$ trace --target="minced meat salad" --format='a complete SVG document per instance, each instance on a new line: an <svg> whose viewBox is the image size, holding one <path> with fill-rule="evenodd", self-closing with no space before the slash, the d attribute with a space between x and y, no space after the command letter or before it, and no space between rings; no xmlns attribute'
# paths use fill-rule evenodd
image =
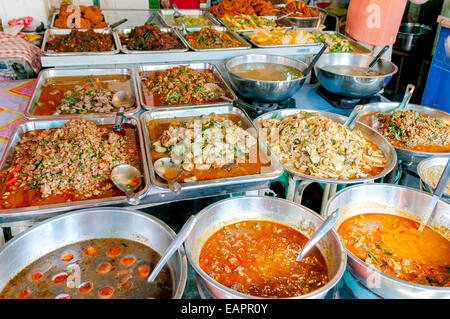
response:
<svg viewBox="0 0 450 319"><path fill-rule="evenodd" d="M128 50L148 51L155 50L162 50L179 49L182 47L177 37L174 32L164 32L157 27L150 24L151 23L147 23L143 26L138 26L133 28L129 34L121 34L120 39L122 44L126 45Z"/></svg>
<svg viewBox="0 0 450 319"><path fill-rule="evenodd" d="M2 194L2 201L7 202L10 195L15 192L26 191L32 189L40 193L41 199L53 195L71 193L77 200L99 197L104 192L112 188L113 184L110 178L110 173L113 166L124 164L137 165L137 154L134 147L130 147L129 138L116 133L109 127L101 127L83 119L75 119L69 121L58 128L53 128L42 130L30 131L24 134L16 147L12 163L7 173L4 185L0 185L2 190L8 190Z"/></svg>
<svg viewBox="0 0 450 319"><path fill-rule="evenodd" d="M110 34L98 33L90 29L86 31L80 31L73 29L70 34L64 35L54 35L52 39L47 42L47 50L58 52L92 52L111 51L113 46L113 36Z"/></svg>

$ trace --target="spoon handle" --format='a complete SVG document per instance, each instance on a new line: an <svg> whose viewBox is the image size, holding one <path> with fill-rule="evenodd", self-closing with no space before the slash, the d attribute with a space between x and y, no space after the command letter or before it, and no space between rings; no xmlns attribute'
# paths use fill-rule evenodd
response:
<svg viewBox="0 0 450 319"><path fill-rule="evenodd" d="M132 205L138 205L140 202L140 200L136 193L132 191L127 191L126 196L127 194L127 202Z"/></svg>
<svg viewBox="0 0 450 319"><path fill-rule="evenodd" d="M313 59L311 63L309 65L303 72L303 77L305 77L306 78L312 70L314 66L319 59L328 47L328 44L324 43L321 49Z"/></svg>
<svg viewBox="0 0 450 319"><path fill-rule="evenodd" d="M371 69L381 58L384 53L388 50L390 46L388 45L387 45L383 47L378 54L370 64L369 63L368 69Z"/></svg>
<svg viewBox="0 0 450 319"><path fill-rule="evenodd" d="M165 251L163 255L152 272L149 276L147 280L149 282L153 282L156 278L159 273L168 260L179 248L184 242L193 228L197 220L194 214L187 221L178 233L175 239L169 246Z"/></svg>
<svg viewBox="0 0 450 319"><path fill-rule="evenodd" d="M410 100L412 96L415 89L415 86L412 84L408 84L406 89L405 94L402 101L397 108L400 110L404 109L406 107Z"/></svg>
<svg viewBox="0 0 450 319"><path fill-rule="evenodd" d="M120 132L122 129L122 125L124 117L124 108L122 107L121 106L119 112L116 113L115 122L113 130L116 132Z"/></svg>
<svg viewBox="0 0 450 319"><path fill-rule="evenodd" d="M181 191L181 185L177 182L176 181L172 183L168 183L168 184L170 191L175 192L173 193L179 194Z"/></svg>
<svg viewBox="0 0 450 319"><path fill-rule="evenodd" d="M304 257L314 246L333 226L338 216L339 209L337 209L333 212L329 216L320 228L311 238L306 244L301 251L296 259L297 262L300 262Z"/></svg>

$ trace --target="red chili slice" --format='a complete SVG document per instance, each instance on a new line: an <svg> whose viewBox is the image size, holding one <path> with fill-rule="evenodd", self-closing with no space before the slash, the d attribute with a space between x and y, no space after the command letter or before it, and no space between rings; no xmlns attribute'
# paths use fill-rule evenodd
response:
<svg viewBox="0 0 450 319"><path fill-rule="evenodd" d="M133 282L130 280L129 280L123 284L122 287L126 290L130 290L133 286Z"/></svg>
<svg viewBox="0 0 450 319"><path fill-rule="evenodd" d="M122 258L120 262L122 266L126 267L130 267L131 266L135 263L136 259L134 256L126 256Z"/></svg>
<svg viewBox="0 0 450 319"><path fill-rule="evenodd" d="M29 289L25 289L23 290L16 295L16 298L19 299L23 299L27 297L31 292L31 290Z"/></svg>
<svg viewBox="0 0 450 319"><path fill-rule="evenodd" d="M60 273L55 275L52 280L55 284L65 281L67 279L68 275L67 273L63 272L64 273Z"/></svg>
<svg viewBox="0 0 450 319"><path fill-rule="evenodd" d="M59 294L59 295L54 298L56 299L71 299L71 296L67 294Z"/></svg>
<svg viewBox="0 0 450 319"><path fill-rule="evenodd" d="M61 260L64 261L70 261L74 258L73 254L69 253L68 253L64 255L63 256Z"/></svg>
<svg viewBox="0 0 450 319"><path fill-rule="evenodd" d="M107 286L103 288L99 291L99 294L98 294L101 299L108 299L112 297L114 293L114 288L110 287L111 286Z"/></svg>
<svg viewBox="0 0 450 319"><path fill-rule="evenodd" d="M84 250L84 255L87 256L93 256L95 255L97 251L96 248L92 247L89 247Z"/></svg>
<svg viewBox="0 0 450 319"><path fill-rule="evenodd" d="M112 265L108 262L104 262L106 263L101 263L97 265L96 270L98 273L105 274L111 271L112 267Z"/></svg>
<svg viewBox="0 0 450 319"><path fill-rule="evenodd" d="M30 277L31 277L32 282L33 281L36 281L42 278L43 276L43 274L39 271L35 271L37 272L33 272Z"/></svg>
<svg viewBox="0 0 450 319"><path fill-rule="evenodd" d="M145 278L149 275L150 271L150 267L146 265L142 266L140 266L136 271L136 275L140 278Z"/></svg>
<svg viewBox="0 0 450 319"><path fill-rule="evenodd" d="M106 253L107 256L113 258L119 256L121 254L122 250L121 248L117 246L112 246L114 247L109 248L107 252Z"/></svg>
<svg viewBox="0 0 450 319"><path fill-rule="evenodd" d="M79 292L82 294L86 294L91 292L93 288L93 283L89 281L81 284L79 288Z"/></svg>

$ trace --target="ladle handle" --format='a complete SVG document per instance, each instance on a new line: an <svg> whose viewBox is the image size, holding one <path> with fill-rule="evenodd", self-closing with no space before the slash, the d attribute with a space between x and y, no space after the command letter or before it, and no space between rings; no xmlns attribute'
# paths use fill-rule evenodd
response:
<svg viewBox="0 0 450 319"><path fill-rule="evenodd" d="M161 259L159 261L150 275L147 280L149 282L153 282L163 267L169 259L180 247L184 242L192 230L194 226L197 221L196 217L193 214L187 221L178 233L175 239L164 252Z"/></svg>
<svg viewBox="0 0 450 319"><path fill-rule="evenodd" d="M172 183L168 183L168 186L170 191L175 193L178 194L181 192L181 186L178 182L174 182Z"/></svg>
<svg viewBox="0 0 450 319"><path fill-rule="evenodd" d="M402 101L398 107L399 110L401 110L405 108L409 102L414 92L415 88L416 87L412 84L408 84L406 89L405 94Z"/></svg>
<svg viewBox="0 0 450 319"><path fill-rule="evenodd" d="M364 106L362 105L356 105L353 110L344 124L344 126L348 127L351 131L353 130L357 119L360 112L363 110Z"/></svg>
<svg viewBox="0 0 450 319"><path fill-rule="evenodd" d="M127 202L132 205L139 205L140 201L140 200L136 193L132 191L128 191L126 192L127 198Z"/></svg>
<svg viewBox="0 0 450 319"><path fill-rule="evenodd" d="M120 132L122 129L122 125L124 117L124 107L120 107L119 113L118 111L115 118L115 122L113 130L116 132Z"/></svg>
<svg viewBox="0 0 450 319"><path fill-rule="evenodd" d="M113 29L122 24L128 21L127 17L126 19L125 17L124 19L122 19L110 25L110 28Z"/></svg>
<svg viewBox="0 0 450 319"><path fill-rule="evenodd" d="M155 17L156 15L156 11L152 12L148 18L145 23L151 23Z"/></svg>
<svg viewBox="0 0 450 319"><path fill-rule="evenodd" d="M297 262L300 262L304 257L325 234L332 228L338 217L338 215L339 209L337 209L332 213L331 213L323 224L320 228L311 238L306 244L301 251L296 259Z"/></svg>
<svg viewBox="0 0 450 319"><path fill-rule="evenodd" d="M233 101L233 104L237 107L251 112L255 112L257 114L262 114L263 112L262 108L258 106L253 106L239 99L237 99Z"/></svg>
<svg viewBox="0 0 450 319"><path fill-rule="evenodd" d="M324 43L320 51L318 53L313 59L311 63L309 65L303 72L303 76L306 78L309 74L321 56L325 51L328 47L328 44Z"/></svg>
<svg viewBox="0 0 450 319"><path fill-rule="evenodd" d="M368 69L370 69L375 65L376 65L381 58L384 54L390 47L391 46L387 45L383 47L378 54L370 64L369 63Z"/></svg>

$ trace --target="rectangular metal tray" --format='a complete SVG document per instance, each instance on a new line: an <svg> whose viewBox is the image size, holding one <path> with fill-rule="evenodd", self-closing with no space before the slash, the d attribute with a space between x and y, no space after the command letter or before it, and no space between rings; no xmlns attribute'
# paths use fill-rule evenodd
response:
<svg viewBox="0 0 450 319"><path fill-rule="evenodd" d="M365 47L357 42L346 36L336 31L323 31L326 33L341 37L349 41L352 46L359 52L354 52L352 53L369 54L373 52L374 51Z"/></svg>
<svg viewBox="0 0 450 319"><path fill-rule="evenodd" d="M322 9L317 7L311 6L312 9L319 11L319 16L313 17L294 17L290 16L285 18L285 19L289 20L292 24L300 28L312 28L317 27L318 24L322 24L325 20L327 13L326 11ZM284 4L281 4L277 5L273 5L274 9L280 9L286 5Z"/></svg>
<svg viewBox="0 0 450 319"><path fill-rule="evenodd" d="M154 111L158 110L162 110L178 108L185 108L202 107L224 105L229 105L230 103L226 101L222 101L199 104L166 105L162 106L147 105L144 99L144 95L142 87L142 77L141 73L145 72L161 70L166 70L183 65L193 69L206 69L211 70L213 74L218 82L220 87L224 90L226 96L234 100L237 98L235 94L224 79L221 74L218 68L214 64L205 62L203 63L191 63L170 64L148 65L142 65L137 68L136 73L136 84L138 88L140 104L145 109Z"/></svg>
<svg viewBox="0 0 450 319"><path fill-rule="evenodd" d="M255 42L247 35L251 33L263 31L265 30L258 30L260 31L246 32L242 33L243 38L244 38L250 43L254 46L260 48L271 48L292 47L309 47L307 48L315 47L319 48L322 47L322 43L320 42L301 44L296 44L276 45L262 45ZM292 27L289 29L293 29L296 27ZM299 29L301 28L296 28Z"/></svg>
<svg viewBox="0 0 450 319"><path fill-rule="evenodd" d="M0 209L0 224L3 223L28 220L38 220L49 217L52 213L56 213L84 208L101 206L127 203L125 195L115 197L94 199L53 204L20 208L4 209ZM0 162L0 171L5 170L11 162L13 158L15 148L24 133L30 131L58 127L67 122L68 118L61 119L55 118L56 119L37 120L27 121L17 126L17 127L10 139L6 149ZM139 198L144 197L148 192L150 185L149 171L146 162L146 157L143 133L139 119L137 117L128 115L124 117L124 123L130 123L136 127L143 172L143 188L137 194ZM102 118L93 118L89 120L97 125L114 124L115 117L104 117Z"/></svg>
<svg viewBox="0 0 450 319"><path fill-rule="evenodd" d="M225 190L226 186L244 183L270 181L280 176L283 172L283 168L276 155L272 153L263 138L259 136L254 125L246 113L238 108L231 105L209 107L190 109L178 109L162 111L148 111L141 114L140 117L143 131L150 177L153 185L159 188L168 189L168 185L157 180L151 156L151 152L152 142L149 135L147 124L150 120L164 119L187 118L192 118L212 113L219 114L234 114L239 116L244 126L253 130L252 135L258 137L259 152L267 149L267 153L263 155L270 161L271 165L268 171L260 174L243 176L212 180L201 181L190 183L182 183L181 186L182 189L181 194L185 191L197 190L200 191L211 187L221 185Z"/></svg>
<svg viewBox="0 0 450 319"><path fill-rule="evenodd" d="M135 69L127 68L116 68L118 69L104 68L91 69L85 68L75 68L65 69L52 68L40 71L36 81L36 85L23 115L28 119L40 119L52 117L64 118L67 117L82 117L87 118L111 116L115 115L117 112L109 113L96 113L76 114L46 115L34 115L35 106L38 101L42 91L42 87L47 78L62 76L73 76L96 75L119 74L126 74L130 76L130 84L131 94L135 100L135 107L129 111L123 114L131 115L140 111L140 105L138 97L138 90L136 84Z"/></svg>
<svg viewBox="0 0 450 319"><path fill-rule="evenodd" d="M211 26L214 30L222 32L226 32L232 35L235 39L239 41L242 45L241 47L221 48L202 49L198 49L191 46L182 34L182 30L175 29L175 32L177 32L179 36L187 47L194 51L202 51L207 52L212 51L235 50L240 50L247 49L251 48L251 45L238 34L232 31L226 27L220 26ZM188 33L191 32L196 31L200 31L201 27L187 27L186 29Z"/></svg>
<svg viewBox="0 0 450 319"><path fill-rule="evenodd" d="M159 29L163 32L173 32L176 36L179 42L181 47L180 49L162 50L150 50L152 51L144 50L128 50L126 46L121 43L120 38L120 34L126 34L131 32L132 28L122 28L116 29L115 28L114 33L119 43L120 47L120 51L127 54L141 54L166 53L168 54L172 52L183 52L188 51L188 48L183 40L178 33L177 33L171 28L163 27Z"/></svg>
<svg viewBox="0 0 450 319"><path fill-rule="evenodd" d="M190 17L203 18L209 21L210 23L209 25L197 26L200 27L207 27L217 25L219 25L217 21L212 16L209 12L205 10L193 9L180 9L179 12L184 15ZM163 9L159 11L162 22L168 27L177 28L183 28L179 25L175 24L173 17L175 10L171 9Z"/></svg>
<svg viewBox="0 0 450 319"><path fill-rule="evenodd" d="M62 30L69 29L67 30L76 29L78 28L60 28L56 27L54 23L55 23L56 17L59 13L59 11L53 14L52 17L51 21L50 26L49 28L53 29ZM107 22L109 26L110 22L107 18L103 11L102 12L105 22ZM101 28L96 28L93 30L103 30L108 28L109 27L105 27Z"/></svg>
<svg viewBox="0 0 450 319"><path fill-rule="evenodd" d="M47 50L47 43L52 35L65 35L70 34L71 31L75 29L47 29L45 32L41 50L42 50L43 55L50 56L74 56L105 55L110 55L119 53L120 44L117 37L114 32L110 29L94 29L93 28L94 32L112 34L114 42L113 47L111 51L95 52L55 52ZM88 29L77 29L75 30L81 31L85 31Z"/></svg>
<svg viewBox="0 0 450 319"><path fill-rule="evenodd" d="M232 31L240 33L257 31L264 30L269 30L274 28L275 27L271 27L252 29L233 29L226 24L221 18L216 18L222 25L226 27ZM282 19L282 20L283 26L277 27L279 28L288 27L288 28L293 26L294 24L288 20L286 19ZM275 20L279 17L275 16L260 16L269 20Z"/></svg>

